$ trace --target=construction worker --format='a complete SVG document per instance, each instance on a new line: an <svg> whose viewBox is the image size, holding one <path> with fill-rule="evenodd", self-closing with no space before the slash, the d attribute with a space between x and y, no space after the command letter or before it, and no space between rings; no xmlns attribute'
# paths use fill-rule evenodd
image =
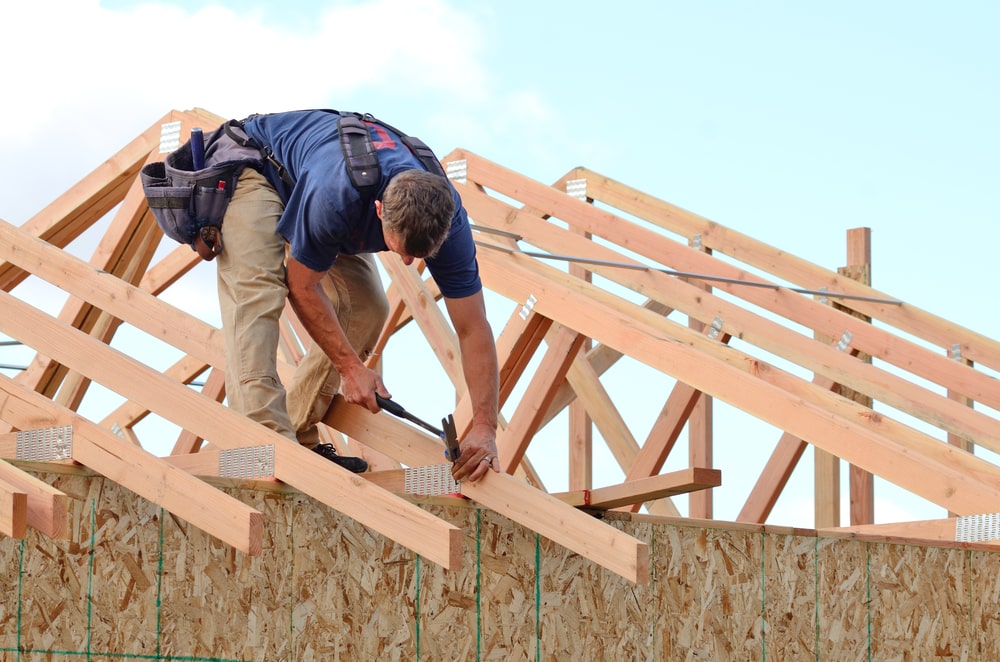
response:
<svg viewBox="0 0 1000 662"><path fill-rule="evenodd" d="M452 470L454 479L477 481L490 469L499 470L495 437L498 417L498 370L494 340L488 321L468 219L459 195L446 177L427 171L427 161L403 144L403 134L366 116L362 118L377 160L377 180L360 189L346 166L353 165L341 140L340 113L316 110L251 116L238 124L268 159L261 172L253 168L244 169L224 215L223 229L211 228L195 237L193 246L204 259L218 258L218 286L227 358L227 391L230 407L358 474L368 469L364 459L338 455L332 445L321 443L316 428L338 390L349 403L380 411L375 396L391 397L381 377L362 363L373 348L388 313L388 304L372 253L388 250L397 253L406 265L421 257L438 285L459 341L463 371L473 403L473 420ZM286 395L276 371L279 321L287 298L313 342Z"/></svg>

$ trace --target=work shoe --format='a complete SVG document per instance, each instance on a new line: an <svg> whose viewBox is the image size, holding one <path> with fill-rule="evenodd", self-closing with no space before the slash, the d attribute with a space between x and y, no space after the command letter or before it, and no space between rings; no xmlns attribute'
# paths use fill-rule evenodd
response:
<svg viewBox="0 0 1000 662"><path fill-rule="evenodd" d="M320 443L311 450L325 458L354 473L362 473L366 472L368 468L368 464L364 459L356 457L340 456L332 444L324 443Z"/></svg>

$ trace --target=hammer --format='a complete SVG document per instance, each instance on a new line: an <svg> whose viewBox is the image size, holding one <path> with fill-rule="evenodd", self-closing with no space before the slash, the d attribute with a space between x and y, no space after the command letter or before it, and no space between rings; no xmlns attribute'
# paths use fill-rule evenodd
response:
<svg viewBox="0 0 1000 662"><path fill-rule="evenodd" d="M442 419L443 430L436 428L408 412L405 408L392 400L376 394L376 399L380 408L400 418L411 421L439 437L446 445L445 457L453 463L459 458L461 451L457 438L456 428L451 414Z"/></svg>

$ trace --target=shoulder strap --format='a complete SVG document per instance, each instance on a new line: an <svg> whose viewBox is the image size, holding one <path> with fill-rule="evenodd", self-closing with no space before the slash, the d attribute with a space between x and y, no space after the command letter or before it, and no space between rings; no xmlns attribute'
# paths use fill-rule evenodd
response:
<svg viewBox="0 0 1000 662"><path fill-rule="evenodd" d="M369 114L324 110L341 115L337 123L340 141L349 177L354 187L364 194L375 191L381 179L381 167L366 123L377 124L399 136L402 143L417 157L428 172L446 177L445 172L433 151L420 139L406 134ZM294 187L294 180L281 162L276 159L270 146L258 146L242 129L243 121L232 120L224 126L227 135L242 146L250 146L260 150L261 156L274 167L282 181Z"/></svg>
<svg viewBox="0 0 1000 662"><path fill-rule="evenodd" d="M258 149L262 157L275 168L278 175L283 182L289 186L294 186L294 180L280 161L278 161L269 145L260 146L243 131L243 124L245 120L237 120L233 119L224 125L225 132L230 138L242 146Z"/></svg>
<svg viewBox="0 0 1000 662"><path fill-rule="evenodd" d="M368 128L357 115L343 115L337 122L341 146L344 154L348 174L354 187L364 194L370 193L376 189L381 179L381 169Z"/></svg>

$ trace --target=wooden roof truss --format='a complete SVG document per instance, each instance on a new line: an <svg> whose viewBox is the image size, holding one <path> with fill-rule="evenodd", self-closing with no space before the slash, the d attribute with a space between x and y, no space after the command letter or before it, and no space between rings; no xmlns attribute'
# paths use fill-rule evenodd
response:
<svg viewBox="0 0 1000 662"><path fill-rule="evenodd" d="M575 507L678 514L669 496L690 493L690 516L712 517L711 489L723 481L713 465L711 398L719 399L783 431L740 514L741 521L764 523L808 443L828 455L827 467L851 462L862 504L854 521L861 532L940 538L956 518L1000 511L1000 467L973 453L975 446L1000 452L1000 426L991 412L1000 406L1000 392L988 371L1000 366L1000 344L865 286L864 272L831 272L584 169L577 168L549 187L461 149L445 158L475 225L482 276L491 298L508 301L513 313L497 335L505 418L497 435L503 473L461 488L462 495L558 542L633 582L648 578L647 546ZM7 459L84 464L248 554L260 553L261 514L196 477L220 475L283 481L448 569L460 564L461 531L400 495L405 472L442 463L441 441L386 414L374 415L336 400L325 420L329 439L366 455L377 472L355 477L226 408L221 331L159 298L200 263L187 246L158 252L163 237L147 209L136 175L145 162L158 159L161 125L180 121L183 131L223 121L209 112L171 112L20 227L0 221L0 331L36 352L29 366L13 378L0 376L0 448ZM454 387L456 425L463 433L472 418L455 335L437 303L440 293L418 265L405 266L391 254L382 254L392 311L374 355L401 329L415 323ZM0 533L22 538L28 525L56 539L65 535L66 496L26 472L17 462L0 462ZM669 393L642 394L659 413L644 438L637 438L602 377L623 360L641 363L675 381ZM877 475L949 510L952 520L895 526L870 521L870 476ZM568 411L570 491L550 495L528 457L537 432ZM113 342L124 325L140 330L180 354L172 365L157 370ZM146 450L136 425L152 414L181 428L170 455L159 458ZM309 341L290 309L282 320L281 371L286 382ZM56 317L18 296L28 278L41 279L71 294ZM594 429L626 477L620 485L592 486ZM94 383L121 396L121 404L96 416L83 414ZM73 241L102 222L108 225L88 262L72 254ZM690 434L687 468L663 473L665 463L686 428ZM817 484L836 502L837 481L817 474ZM895 419L888 410L914 418L943 438ZM189 386L203 376L201 390Z"/></svg>

